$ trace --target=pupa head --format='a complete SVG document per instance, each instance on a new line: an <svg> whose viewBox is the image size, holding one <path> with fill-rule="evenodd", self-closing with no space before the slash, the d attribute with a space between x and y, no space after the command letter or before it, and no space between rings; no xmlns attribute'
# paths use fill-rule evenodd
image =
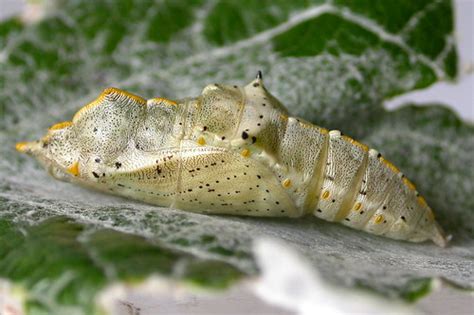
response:
<svg viewBox="0 0 474 315"><path fill-rule="evenodd" d="M49 128L47 134L39 140L30 142L20 142L16 144L17 151L30 155L36 158L49 173L54 177L61 180L68 180L72 177L79 175L79 165L78 160L79 154L78 150L74 147L74 141L70 141L75 137L71 122L65 122L56 124Z"/></svg>
<svg viewBox="0 0 474 315"><path fill-rule="evenodd" d="M143 121L147 111L146 100L139 97L114 88L108 88L94 101L80 109L74 116L72 120L56 124L49 128L47 134L38 141L17 143L16 150L34 156L54 178L69 181L92 176L89 172L85 173L86 169L91 169L91 165L100 161L112 160L127 149L133 141L137 130Z"/></svg>

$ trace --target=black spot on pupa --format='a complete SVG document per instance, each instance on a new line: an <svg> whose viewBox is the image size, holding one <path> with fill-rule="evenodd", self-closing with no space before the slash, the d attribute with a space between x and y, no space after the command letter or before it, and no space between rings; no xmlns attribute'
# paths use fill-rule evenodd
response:
<svg viewBox="0 0 474 315"><path fill-rule="evenodd" d="M317 209L317 212L321 213L323 211L321 209Z"/></svg>
<svg viewBox="0 0 474 315"><path fill-rule="evenodd" d="M350 219L349 218L345 218L346 221L350 221Z"/></svg>
<svg viewBox="0 0 474 315"><path fill-rule="evenodd" d="M206 131L207 130L207 126L204 126L203 129L203 131Z"/></svg>
<svg viewBox="0 0 474 315"><path fill-rule="evenodd" d="M242 139L244 139L244 140L248 138L249 136L247 132L243 131L242 134Z"/></svg>
<svg viewBox="0 0 474 315"><path fill-rule="evenodd" d="M93 132L97 132L98 130L95 126L93 129Z"/></svg>
<svg viewBox="0 0 474 315"><path fill-rule="evenodd" d="M383 210L386 210L388 208L385 206L383 206Z"/></svg>
<svg viewBox="0 0 474 315"><path fill-rule="evenodd" d="M99 178L100 177L98 173L97 175L97 173L93 171L92 173L95 178Z"/></svg>
<svg viewBox="0 0 474 315"><path fill-rule="evenodd" d="M254 82L253 87L257 87L261 85L259 83L255 83Z"/></svg>
<svg viewBox="0 0 474 315"><path fill-rule="evenodd" d="M257 140L258 139L254 136L252 136L252 144L256 142Z"/></svg>
<svg viewBox="0 0 474 315"><path fill-rule="evenodd" d="M101 161L101 159L100 158L96 158L95 161L96 163L100 163Z"/></svg>
<svg viewBox="0 0 474 315"><path fill-rule="evenodd" d="M406 220L405 216L401 216L400 218L404 221L406 222Z"/></svg>
<svg viewBox="0 0 474 315"><path fill-rule="evenodd" d="M336 200L334 199L332 199L332 203L335 203Z"/></svg>
<svg viewBox="0 0 474 315"><path fill-rule="evenodd" d="M223 136L221 138L222 140L226 140L224 139L227 137Z"/></svg>
<svg viewBox="0 0 474 315"><path fill-rule="evenodd" d="M261 115L259 117L260 119L264 119L262 118L265 116Z"/></svg>
<svg viewBox="0 0 474 315"><path fill-rule="evenodd" d="M383 154L379 153L377 154L377 158L379 158L383 156L381 155Z"/></svg>

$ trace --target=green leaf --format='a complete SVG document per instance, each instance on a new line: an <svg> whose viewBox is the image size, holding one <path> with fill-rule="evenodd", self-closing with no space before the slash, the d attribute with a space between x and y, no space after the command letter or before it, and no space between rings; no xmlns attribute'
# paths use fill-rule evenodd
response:
<svg viewBox="0 0 474 315"><path fill-rule="evenodd" d="M452 6L450 1L272 1L267 3L254 1L96 1L93 5L83 0L59 2L42 20L27 26L15 18L0 23L0 196L0 278L6 278L24 291L28 313L87 314L100 311L90 300L113 282L139 282L153 274L208 288L225 288L244 276L259 273L251 249L252 240L261 236L281 238L304 253L329 281L348 287L367 288L388 296L413 300L430 291L429 279L441 277L463 288L472 288L473 279L474 163L474 127L460 120L449 109L436 105L419 107L411 105L389 113L382 106L387 98L456 77L457 59L453 36ZM173 99L198 95L204 85L215 82L246 84L259 69L263 70L266 86L296 115L328 128L338 129L376 148L402 169L435 210L440 223L453 237L450 247L443 249L430 244L414 244L377 237L309 217L300 219L265 219L204 215L154 207L89 191L51 179L37 164L14 151L14 142L39 138L48 126L70 118L80 107L92 100L107 86L115 86L148 98L159 96Z"/></svg>

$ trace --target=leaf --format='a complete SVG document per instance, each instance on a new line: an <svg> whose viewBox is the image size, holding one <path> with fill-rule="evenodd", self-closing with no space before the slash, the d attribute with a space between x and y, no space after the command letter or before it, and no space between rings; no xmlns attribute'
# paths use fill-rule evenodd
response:
<svg viewBox="0 0 474 315"><path fill-rule="evenodd" d="M429 279L441 277L463 288L473 288L473 267L474 149L473 126L460 120L448 109L437 105L420 107L412 105L389 113L382 107L385 99L444 80L456 78L457 60L453 36L452 6L450 1L330 1L273 1L268 3L251 1L150 1L128 0L113 2L103 0L90 5L87 1L59 2L43 20L31 25L12 19L0 23L0 145L0 275L23 289L29 313L90 313L100 311L89 300L114 281L139 282L153 273L210 288L224 288L245 275L255 275L258 271L251 249L252 240L261 236L280 238L302 251L330 282L351 288L367 288L385 295L411 300L429 291ZM204 215L154 207L89 191L51 179L37 164L14 151L14 142L40 137L48 126L71 117L78 108L91 101L107 86L115 86L148 98L159 96L175 99L198 95L205 85L214 82L247 83L259 69L263 70L266 85L293 113L328 128L336 128L375 147L396 164L413 180L438 215L440 224L454 237L450 247L443 249L430 244L414 244L377 237L309 217L300 219L265 219Z"/></svg>

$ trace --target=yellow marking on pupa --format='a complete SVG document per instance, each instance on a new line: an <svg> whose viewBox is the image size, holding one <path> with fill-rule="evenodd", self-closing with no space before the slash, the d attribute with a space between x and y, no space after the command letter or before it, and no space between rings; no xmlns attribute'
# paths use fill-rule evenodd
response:
<svg viewBox="0 0 474 315"><path fill-rule="evenodd" d="M431 208L428 208L427 213L428 218L433 221L435 220L435 216L434 213Z"/></svg>
<svg viewBox="0 0 474 315"><path fill-rule="evenodd" d="M177 106L177 102L164 98L157 97L159 98L153 98L149 100L148 99L148 103L163 103L169 106Z"/></svg>
<svg viewBox="0 0 474 315"><path fill-rule="evenodd" d="M405 177L402 179L404 183L410 190L415 191L416 189L415 185L409 180Z"/></svg>
<svg viewBox="0 0 474 315"><path fill-rule="evenodd" d="M357 202L354 206L353 210L355 211L359 211L361 209L362 205L360 202Z"/></svg>
<svg viewBox="0 0 474 315"><path fill-rule="evenodd" d="M424 207L428 207L428 206L425 199L421 196L418 196L417 199L418 203L422 206Z"/></svg>
<svg viewBox="0 0 474 315"><path fill-rule="evenodd" d="M16 143L15 147L18 152L25 153L27 151L28 143L26 142L20 142Z"/></svg>
<svg viewBox="0 0 474 315"><path fill-rule="evenodd" d="M67 168L67 171L71 174L75 176L78 176L79 174L79 163L77 160L76 162L71 165L71 166Z"/></svg>
<svg viewBox="0 0 474 315"><path fill-rule="evenodd" d="M288 120L288 116L284 114L280 114L280 116L279 116L281 120Z"/></svg>
<svg viewBox="0 0 474 315"><path fill-rule="evenodd" d="M322 194L322 198L324 199L328 199L330 195L330 192L326 190L326 192L325 190Z"/></svg>
<svg viewBox="0 0 474 315"><path fill-rule="evenodd" d="M384 220L384 216L380 214L374 217L374 223L379 224Z"/></svg>
<svg viewBox="0 0 474 315"><path fill-rule="evenodd" d="M125 97L127 97L134 100L138 103L142 105L144 105L148 102L145 99L139 96L126 91L125 91L115 88L112 87L107 89L103 92L107 91L109 92L105 94L109 94L116 93Z"/></svg>
<svg viewBox="0 0 474 315"><path fill-rule="evenodd" d="M206 142L205 138L201 136L201 138L200 136L197 140L197 143L202 146L206 144Z"/></svg>
<svg viewBox="0 0 474 315"><path fill-rule="evenodd" d="M396 166L389 161L382 157L382 156L378 158L380 159L379 160L395 173L398 174L400 171Z"/></svg>
<svg viewBox="0 0 474 315"><path fill-rule="evenodd" d="M144 105L148 102L146 100L139 96L116 88L110 87L111 88L106 88L95 100L84 106L76 112L74 116L73 117L72 122L76 122L81 116L84 112L96 106L101 104L108 95L113 94L117 94L128 98L133 100L142 105Z"/></svg>
<svg viewBox="0 0 474 315"><path fill-rule="evenodd" d="M348 142L352 144L361 148L364 152L368 152L369 151L369 147L368 146L357 141L352 138L345 135L343 135L342 138Z"/></svg>
<svg viewBox="0 0 474 315"><path fill-rule="evenodd" d="M241 155L244 157L249 157L251 153L250 150L246 149L244 149L241 151Z"/></svg>
<svg viewBox="0 0 474 315"><path fill-rule="evenodd" d="M70 121L65 121L63 122L57 123L53 125L49 128L50 131L63 129L72 125L72 122Z"/></svg>
<svg viewBox="0 0 474 315"><path fill-rule="evenodd" d="M291 180L288 178L284 179L282 182L282 186L285 188L289 188L292 184Z"/></svg>
<svg viewBox="0 0 474 315"><path fill-rule="evenodd" d="M322 134L328 134L329 132L329 130L325 128L320 128L321 135Z"/></svg>

